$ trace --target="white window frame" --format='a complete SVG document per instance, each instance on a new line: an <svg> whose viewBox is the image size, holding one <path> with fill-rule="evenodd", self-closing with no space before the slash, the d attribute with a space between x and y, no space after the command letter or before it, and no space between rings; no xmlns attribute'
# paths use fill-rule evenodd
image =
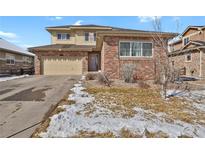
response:
<svg viewBox="0 0 205 154"><path fill-rule="evenodd" d="M189 43L190 39L190 37L184 37L183 40L183 46L185 46ZM189 39L189 40L185 45L185 39Z"/></svg>
<svg viewBox="0 0 205 154"><path fill-rule="evenodd" d="M84 41L87 42L96 42L96 32L84 32ZM88 40L85 39L86 35L85 37L85 34L88 33ZM93 33L93 39L92 41L90 36L92 36L89 34Z"/></svg>
<svg viewBox="0 0 205 154"><path fill-rule="evenodd" d="M190 52L188 53L186 53L185 56L185 62L192 62L192 53ZM187 56L190 55L191 57L191 59L189 60L187 60Z"/></svg>
<svg viewBox="0 0 205 154"><path fill-rule="evenodd" d="M57 33L57 40L59 40L66 41L64 40L70 40L70 34L68 33L61 33ZM61 38L59 39L58 36L60 34L61 36ZM62 35L65 35L65 38L63 39ZM67 35L69 35L69 39L67 37Z"/></svg>
<svg viewBox="0 0 205 154"><path fill-rule="evenodd" d="M153 58L153 52L154 54L153 49L154 49L153 46L153 42L149 41L132 41L124 40L126 41L120 40L119 43L118 48L119 56L122 58ZM141 56L132 56L131 54L131 50L132 48L131 43L134 43L132 42L139 43L151 43L152 45L152 56L143 56L142 51L143 49L143 45L141 45ZM129 42L130 44L130 53L129 51L130 55L128 56L121 56L120 53L120 43L124 42L122 43L126 42L125 43Z"/></svg>
<svg viewBox="0 0 205 154"><path fill-rule="evenodd" d="M15 55L6 53L6 58L5 58L7 66L8 65L15 65ZM12 59L14 63L11 63L11 61ZM7 63L7 60L9 60L9 63Z"/></svg>

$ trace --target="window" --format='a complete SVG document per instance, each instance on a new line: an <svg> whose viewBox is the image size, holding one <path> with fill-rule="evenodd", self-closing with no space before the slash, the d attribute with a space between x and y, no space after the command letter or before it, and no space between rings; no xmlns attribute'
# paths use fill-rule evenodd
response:
<svg viewBox="0 0 205 154"><path fill-rule="evenodd" d="M30 58L26 56L23 56L23 62L25 65L31 63Z"/></svg>
<svg viewBox="0 0 205 154"><path fill-rule="evenodd" d="M6 54L6 63L9 65L14 65L15 63L15 56L11 54Z"/></svg>
<svg viewBox="0 0 205 154"><path fill-rule="evenodd" d="M142 56L141 49L142 43L134 42L132 44L131 52L131 56Z"/></svg>
<svg viewBox="0 0 205 154"><path fill-rule="evenodd" d="M69 40L70 39L70 35L66 33L58 33L57 35L57 39L60 40Z"/></svg>
<svg viewBox="0 0 205 154"><path fill-rule="evenodd" d="M184 45L188 44L189 40L189 37L185 38L184 39Z"/></svg>
<svg viewBox="0 0 205 154"><path fill-rule="evenodd" d="M130 43L128 42L121 42L120 45L120 56L130 56Z"/></svg>
<svg viewBox="0 0 205 154"><path fill-rule="evenodd" d="M90 42L95 41L96 41L96 33L90 32L85 32L85 41L92 41Z"/></svg>
<svg viewBox="0 0 205 154"><path fill-rule="evenodd" d="M85 34L85 41L89 41L89 33L87 31Z"/></svg>
<svg viewBox="0 0 205 154"><path fill-rule="evenodd" d="M96 41L96 33L94 33L94 41Z"/></svg>
<svg viewBox="0 0 205 154"><path fill-rule="evenodd" d="M188 53L186 56L186 60L187 62L191 61L192 58L191 53Z"/></svg>
<svg viewBox="0 0 205 154"><path fill-rule="evenodd" d="M151 57L152 55L152 43L138 42L120 42L120 56L125 56L140 57Z"/></svg>
<svg viewBox="0 0 205 154"><path fill-rule="evenodd" d="M144 57L145 56L152 56L152 44L150 43L143 43L142 52Z"/></svg>

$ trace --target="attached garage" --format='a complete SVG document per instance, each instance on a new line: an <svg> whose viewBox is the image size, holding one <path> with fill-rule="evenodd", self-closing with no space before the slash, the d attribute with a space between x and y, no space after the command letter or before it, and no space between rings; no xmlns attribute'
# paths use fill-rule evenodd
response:
<svg viewBox="0 0 205 154"><path fill-rule="evenodd" d="M52 44L50 45L41 46L30 48L29 47L29 51L34 53L35 55L35 74L38 75L81 75L87 72L88 72L88 53L89 53L93 52L93 48L96 46L84 45L64 44Z"/></svg>
<svg viewBox="0 0 205 154"><path fill-rule="evenodd" d="M45 57L41 60L43 60L42 64L44 64L40 67L42 67L42 74L45 75L81 75L82 73L82 58L80 57L53 57L48 56L50 57Z"/></svg>

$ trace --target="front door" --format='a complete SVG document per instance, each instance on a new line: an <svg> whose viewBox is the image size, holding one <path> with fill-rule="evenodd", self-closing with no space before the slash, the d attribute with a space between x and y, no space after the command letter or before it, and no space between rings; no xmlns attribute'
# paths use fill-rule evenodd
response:
<svg viewBox="0 0 205 154"><path fill-rule="evenodd" d="M100 54L98 53L91 53L89 54L88 69L90 71L98 71L100 68Z"/></svg>

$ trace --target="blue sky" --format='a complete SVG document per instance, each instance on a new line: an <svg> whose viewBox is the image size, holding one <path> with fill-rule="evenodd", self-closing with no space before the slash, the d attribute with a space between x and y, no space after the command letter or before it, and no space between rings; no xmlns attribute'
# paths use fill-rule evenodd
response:
<svg viewBox="0 0 205 154"><path fill-rule="evenodd" d="M15 44L25 48L33 46L43 45L50 44L50 37L49 33L44 28L48 26L53 26L73 24L93 24L104 25L115 26L124 28L128 28L144 30L152 30L152 24L153 16L125 16L121 17L119 16L115 17L109 16L104 17L104 16L58 16L39 16L35 17L25 16L0 16L0 37L1 37ZM205 17L199 16L192 17L186 16L187 17L177 16L171 16L167 17L163 16L159 18L161 18L162 26L163 31L173 32L177 32L181 33L189 25L205 25Z"/></svg>

